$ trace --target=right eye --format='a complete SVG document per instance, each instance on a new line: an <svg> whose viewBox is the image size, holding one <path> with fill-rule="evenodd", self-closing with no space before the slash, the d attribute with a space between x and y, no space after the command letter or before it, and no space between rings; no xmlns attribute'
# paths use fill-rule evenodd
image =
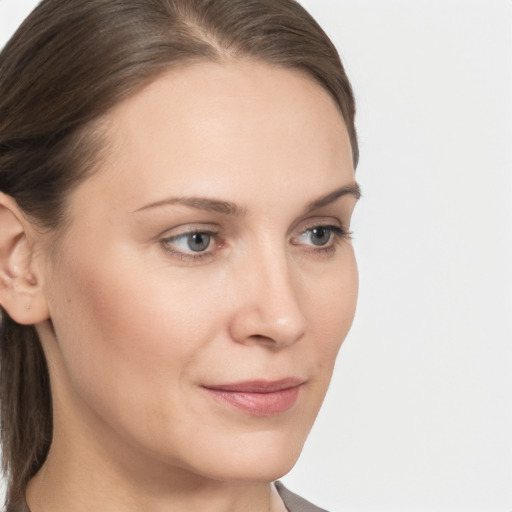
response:
<svg viewBox="0 0 512 512"><path fill-rule="evenodd" d="M176 255L185 259L195 259L212 255L216 239L218 235L216 232L195 230L162 239L161 243L166 250Z"/></svg>

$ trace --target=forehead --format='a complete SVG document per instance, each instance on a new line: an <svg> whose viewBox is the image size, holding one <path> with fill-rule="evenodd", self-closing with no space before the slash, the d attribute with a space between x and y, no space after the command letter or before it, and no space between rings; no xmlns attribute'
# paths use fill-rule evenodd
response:
<svg viewBox="0 0 512 512"><path fill-rule="evenodd" d="M342 116L330 94L311 78L300 71L273 67L259 62L233 62L223 63L201 63L175 69L160 77L140 92L116 107L108 116L109 151L98 178L105 179L105 173L126 191L132 191L131 196L155 194L155 182L162 192L222 196L231 192L240 194L240 184L253 190L263 187L270 191L308 176L317 182L320 194L327 188L349 181L353 177L352 156L349 139Z"/></svg>

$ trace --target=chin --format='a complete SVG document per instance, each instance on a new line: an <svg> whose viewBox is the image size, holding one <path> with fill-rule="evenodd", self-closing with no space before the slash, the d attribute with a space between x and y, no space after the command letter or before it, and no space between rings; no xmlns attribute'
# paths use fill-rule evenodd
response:
<svg viewBox="0 0 512 512"><path fill-rule="evenodd" d="M213 480L239 482L269 482L277 480L289 472L296 463L301 453L306 436L302 433L276 432L267 431L245 435L235 435L230 439L225 439L207 448L196 445L194 452L198 449L199 453L189 453L195 460L189 459L189 470ZM200 454L200 459L194 456Z"/></svg>
<svg viewBox="0 0 512 512"><path fill-rule="evenodd" d="M243 462L239 462L231 463L227 461L221 469L212 467L212 471L205 472L202 476L212 480L241 483L264 483L272 482L281 478L290 471L298 460L299 453L292 457L288 454L284 457L278 458L274 457L264 460L261 457L257 459L248 459Z"/></svg>
<svg viewBox="0 0 512 512"><path fill-rule="evenodd" d="M280 452L273 450L271 454L268 450L261 450L260 454L249 459L243 464L238 464L233 469L232 479L242 481L269 482L277 480L287 474L293 467L296 463L302 450L302 446L292 453L283 451Z"/></svg>

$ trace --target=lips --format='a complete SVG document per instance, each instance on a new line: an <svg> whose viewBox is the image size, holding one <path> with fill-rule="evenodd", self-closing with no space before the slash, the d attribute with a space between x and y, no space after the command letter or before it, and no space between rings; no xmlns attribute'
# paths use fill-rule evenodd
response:
<svg viewBox="0 0 512 512"><path fill-rule="evenodd" d="M241 411L256 416L270 416L283 413L291 409L295 404L305 381L294 377L273 381L259 380L217 385L213 385L203 386L206 392L215 399L229 406L236 408Z"/></svg>

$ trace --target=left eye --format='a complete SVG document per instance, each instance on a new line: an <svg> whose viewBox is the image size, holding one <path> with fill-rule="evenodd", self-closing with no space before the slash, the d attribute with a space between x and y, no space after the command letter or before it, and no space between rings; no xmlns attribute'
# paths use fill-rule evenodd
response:
<svg viewBox="0 0 512 512"><path fill-rule="evenodd" d="M333 238L337 235L341 234L341 229L337 227L333 226L318 226L309 229L302 233L298 238L300 243L307 245L321 246L325 246L332 242Z"/></svg>
<svg viewBox="0 0 512 512"><path fill-rule="evenodd" d="M206 251L210 246L212 242L212 235L205 232L193 232L166 239L166 244L171 245L179 251L186 253L200 253Z"/></svg>

